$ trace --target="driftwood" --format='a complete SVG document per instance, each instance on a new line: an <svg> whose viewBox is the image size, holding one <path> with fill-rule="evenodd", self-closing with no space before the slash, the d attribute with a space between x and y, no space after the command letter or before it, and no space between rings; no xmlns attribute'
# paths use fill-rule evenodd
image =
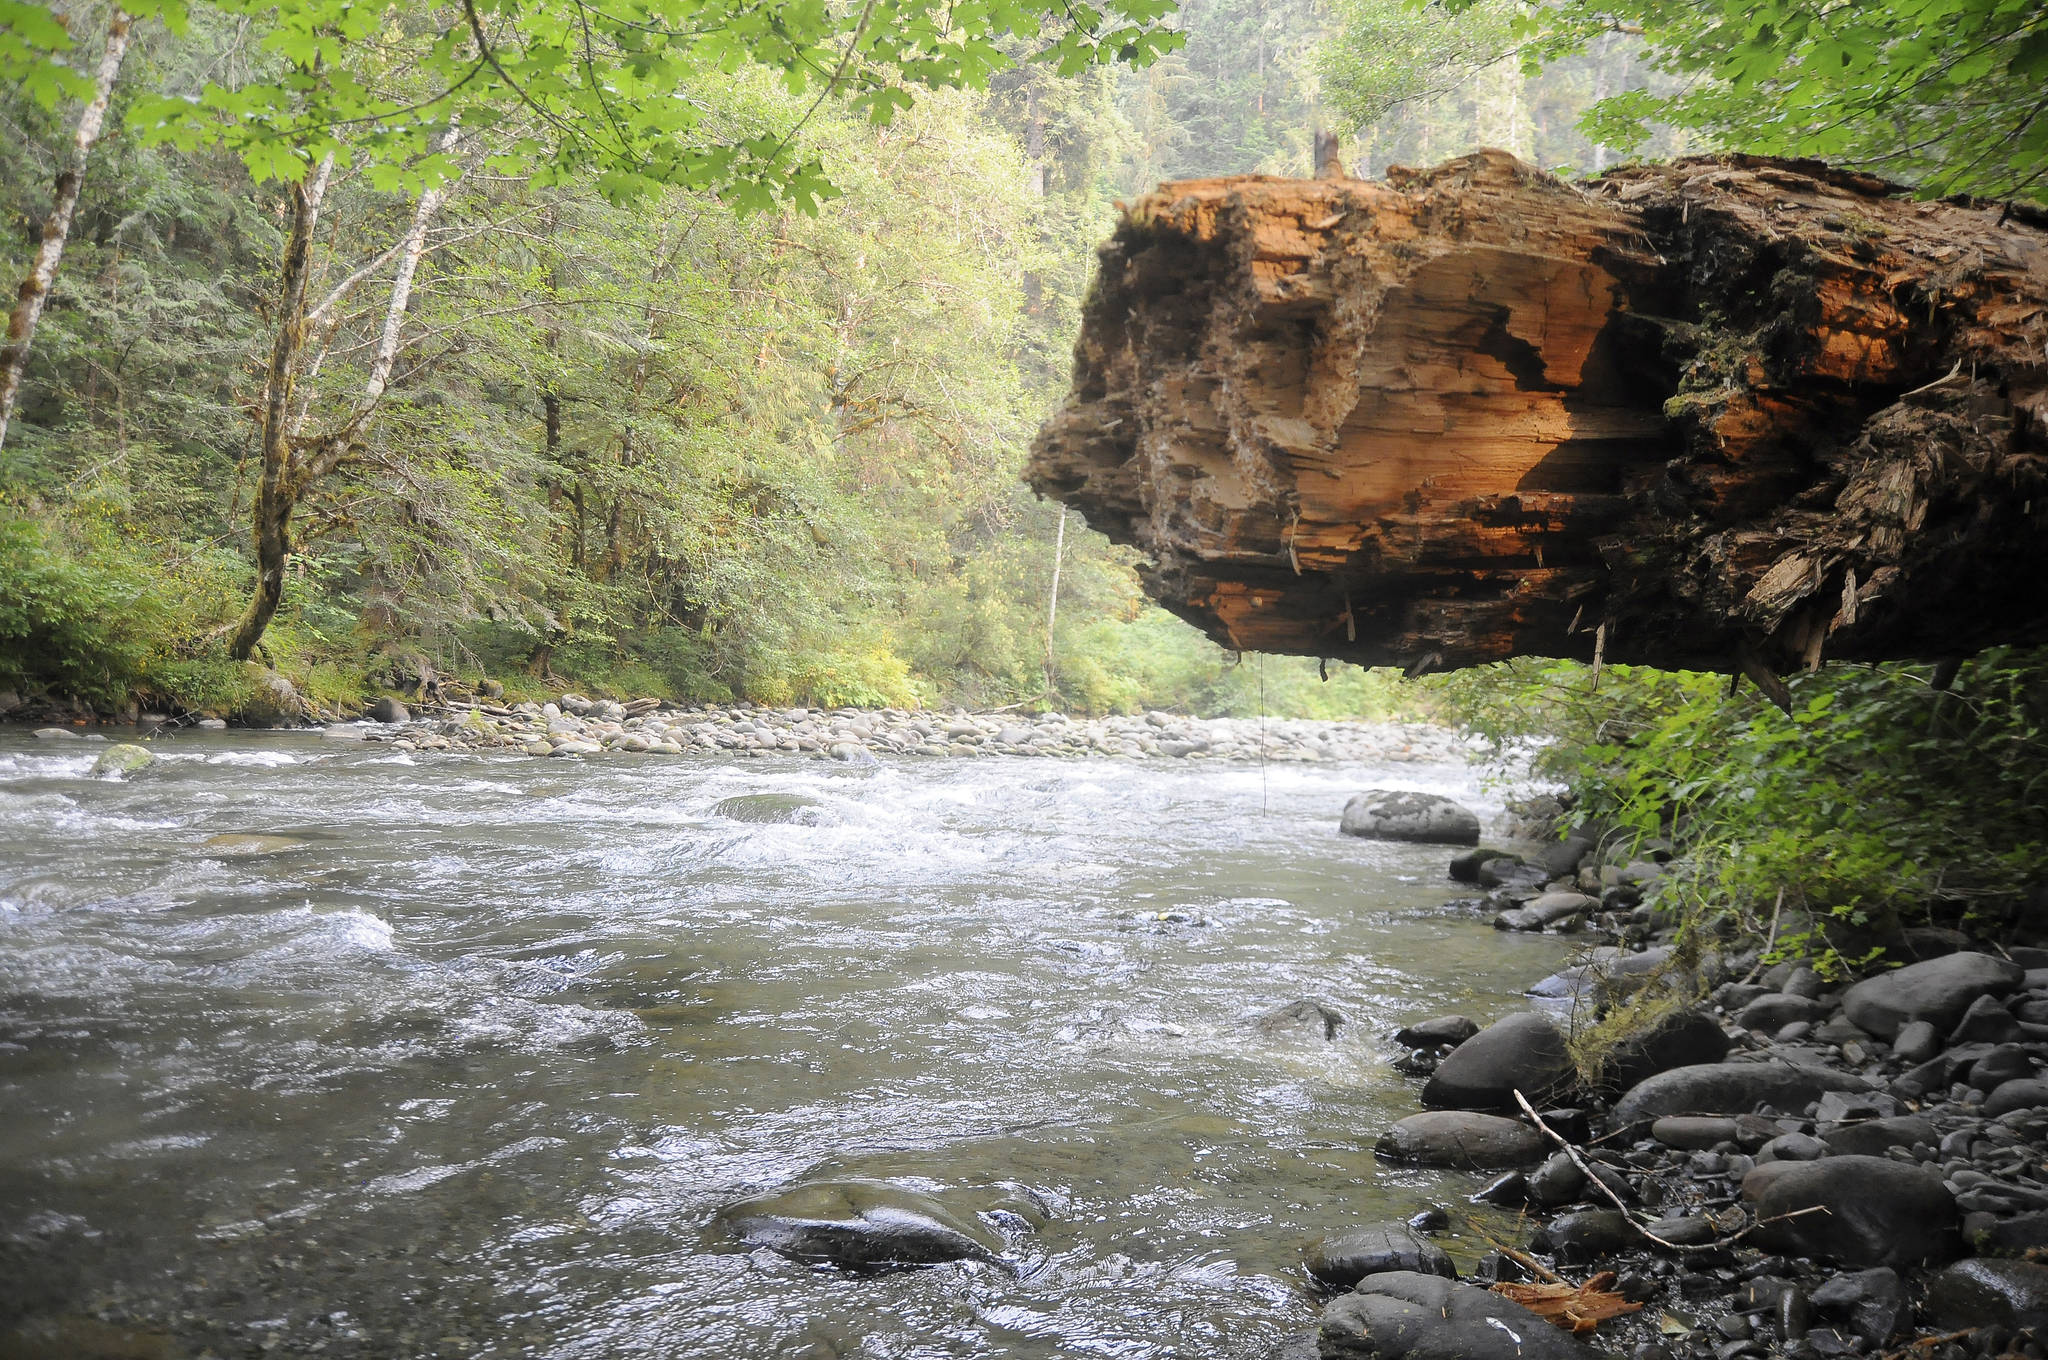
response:
<svg viewBox="0 0 2048 1360"><path fill-rule="evenodd" d="M1038 436L1027 478L1109 535L1146 552L1153 596L1227 645L1429 670L1528 654L1716 669L1765 678L1826 659L1946 658L1994 644L2048 642L2048 219L2036 208L1967 201L1915 202L1890 184L1808 163L1729 157L1623 169L1575 188L1497 152L1480 152L1425 173L1391 171L1386 182L1248 177L1168 183L1131 206L1102 252L1067 400Z"/></svg>
<svg viewBox="0 0 2048 1360"><path fill-rule="evenodd" d="M1643 1305L1628 1300L1613 1289L1619 1279L1615 1272L1607 1271L1594 1275L1582 1284L1575 1285L1565 1281L1537 1283L1502 1282L1491 1286L1492 1291L1517 1303L1557 1326L1575 1334L1595 1330L1601 1322L1638 1311Z"/></svg>

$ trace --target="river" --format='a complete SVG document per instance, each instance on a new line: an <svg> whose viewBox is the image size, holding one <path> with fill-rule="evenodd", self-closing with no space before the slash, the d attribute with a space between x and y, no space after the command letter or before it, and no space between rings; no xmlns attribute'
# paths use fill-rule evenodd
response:
<svg viewBox="0 0 2048 1360"><path fill-rule="evenodd" d="M1338 767L918 758L861 770L812 761L619 756L580 761L399 752L301 734L182 735L157 743L158 767L125 784L86 777L96 746L3 733L0 749L0 1331L44 1338L7 1354L535 1357L1269 1357L1315 1324L1300 1249L1325 1232L1464 1200L1477 1178L1377 1164L1374 1139L1416 1101L1383 1036L1403 1020L1459 1009L1484 1023L1568 948L1444 910L1446 849L1359 842L1335 831L1347 795L1378 784L1446 792L1495 817L1499 804L1465 766ZM973 1206L1031 1202L1050 1217L1016 1236L1015 1271L974 1263L857 1277L734 1247L707 1227L718 1206L749 1193L840 1174L893 1178ZM1325 1000L1350 1018L1332 1042L1315 1029L1265 1033L1249 1017L1303 997ZM1462 1218L1446 1245L1468 1262L1485 1244Z"/></svg>

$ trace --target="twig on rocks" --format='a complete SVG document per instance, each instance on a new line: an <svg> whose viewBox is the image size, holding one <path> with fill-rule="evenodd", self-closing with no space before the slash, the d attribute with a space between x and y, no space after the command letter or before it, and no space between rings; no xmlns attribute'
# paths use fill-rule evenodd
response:
<svg viewBox="0 0 2048 1360"><path fill-rule="evenodd" d="M1968 1339L1982 1328L1973 1327L1945 1334L1920 1338L1899 1349L1883 1353L1878 1360L1916 1360L1934 1347L1951 1342Z"/></svg>
<svg viewBox="0 0 2048 1360"><path fill-rule="evenodd" d="M1718 1250L1732 1245L1759 1227L1815 1213L1830 1212L1825 1205L1817 1205L1753 1222L1733 1233L1704 1243L1694 1244L1675 1243L1658 1236L1639 1223L1619 1196L1592 1169L1575 1146L1547 1124L1520 1090L1516 1089L1513 1093L1518 1104L1540 1130L1562 1149L1592 1185L1620 1211L1623 1219L1633 1230L1653 1244L1670 1251L1681 1253L1697 1253Z"/></svg>
<svg viewBox="0 0 2048 1360"><path fill-rule="evenodd" d="M1775 946L1785 894L1785 889L1781 886L1778 890L1765 946L1758 956L1757 961L1741 980L1745 984L1751 982L1764 967L1764 963Z"/></svg>

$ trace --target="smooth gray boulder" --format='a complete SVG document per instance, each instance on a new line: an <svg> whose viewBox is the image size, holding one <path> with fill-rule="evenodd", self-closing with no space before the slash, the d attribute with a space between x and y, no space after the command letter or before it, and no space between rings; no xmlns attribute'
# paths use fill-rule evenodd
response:
<svg viewBox="0 0 2048 1360"><path fill-rule="evenodd" d="M1919 1116L1907 1115L1845 1123L1821 1136L1831 1155L1882 1155L1891 1147L1908 1147L1922 1143L1933 1146L1940 1142L1940 1133L1931 1121Z"/></svg>
<svg viewBox="0 0 2048 1360"><path fill-rule="evenodd" d="M1766 994L1748 1003L1735 1016L1736 1023L1749 1030L1769 1034L1775 1033L1788 1024L1800 1021L1816 1022L1827 1016L1831 1007L1815 1000L1780 992Z"/></svg>
<svg viewBox="0 0 2048 1360"><path fill-rule="evenodd" d="M1326 1238L1312 1246L1305 1255L1306 1269L1320 1283L1331 1288L1349 1288L1368 1276L1397 1271L1456 1278L1455 1264L1443 1249L1417 1236L1405 1225L1389 1224L1364 1228Z"/></svg>
<svg viewBox="0 0 2048 1360"><path fill-rule="evenodd" d="M1549 1144L1542 1134L1529 1125L1494 1115L1462 1111L1433 1111L1410 1116L1394 1123L1376 1143L1376 1155L1391 1161L1429 1166L1471 1169L1495 1169L1524 1166L1541 1160Z"/></svg>
<svg viewBox="0 0 2048 1360"><path fill-rule="evenodd" d="M1000 1235L976 1220L959 1216L928 1195L886 1181L846 1179L810 1183L732 1203L716 1213L716 1225L747 1246L764 1247L800 1261L858 1270L888 1269L966 1259L997 1262L1006 1245Z"/></svg>
<svg viewBox="0 0 2048 1360"><path fill-rule="evenodd" d="M1951 1260L1960 1250L1960 1219L1954 1199L1936 1170L1884 1157L1845 1155L1810 1161L1776 1161L1760 1165L1743 1178L1742 1196L1765 1222L1753 1235L1753 1242L1768 1249L1857 1266L1899 1266Z"/></svg>
<svg viewBox="0 0 2048 1360"><path fill-rule="evenodd" d="M1513 1093L1518 1089L1540 1109L1576 1085L1576 1071L1562 1034L1547 1016L1536 1012L1521 1012L1504 1017L1447 1053L1422 1090L1421 1101L1427 1107L1439 1109L1518 1110Z"/></svg>
<svg viewBox="0 0 2048 1360"><path fill-rule="evenodd" d="M1927 1284L1925 1311L1936 1325L1948 1330L1996 1325L2012 1328L2038 1328L2048 1324L2048 1265L2021 1260L1975 1258L1959 1261L1932 1277Z"/></svg>
<svg viewBox="0 0 2048 1360"><path fill-rule="evenodd" d="M1726 1057L1732 1043L1719 1024L1703 1012L1687 1009L1673 1012L1647 1030L1621 1041L1607 1054L1600 1073L1599 1088L1610 1094L1628 1090L1660 1072L1682 1067L1716 1064Z"/></svg>
<svg viewBox="0 0 2048 1360"><path fill-rule="evenodd" d="M2013 963L1983 953L1963 952L1939 957L1872 977L1851 987L1842 1000L1847 1019L1887 1042L1911 1021L1925 1020L1944 1033L1957 1024L1975 1001L1984 996L2003 996L2022 986L2026 971Z"/></svg>
<svg viewBox="0 0 2048 1360"><path fill-rule="evenodd" d="M1319 1360L1591 1360L1599 1353L1520 1305L1484 1289L1428 1274L1393 1272L1366 1277L1356 1291L1334 1301L1325 1309L1318 1333Z"/></svg>
<svg viewBox="0 0 2048 1360"><path fill-rule="evenodd" d="M1642 1247L1646 1242L1623 1213L1612 1209L1589 1209L1559 1215L1539 1230L1532 1240L1534 1249L1552 1252L1560 1265L1584 1265Z"/></svg>
<svg viewBox="0 0 2048 1360"><path fill-rule="evenodd" d="M1339 829L1345 834L1372 839L1412 842L1477 845L1480 833L1479 818L1467 808L1442 795L1405 791L1369 790L1350 798L1343 811Z"/></svg>
<svg viewBox="0 0 2048 1360"><path fill-rule="evenodd" d="M1684 1150L1701 1151L1710 1149L1724 1142L1734 1142L1738 1136L1735 1120L1724 1116L1667 1116L1654 1120L1649 1135L1663 1146Z"/></svg>
<svg viewBox="0 0 2048 1360"><path fill-rule="evenodd" d="M367 710L370 717L381 723L404 723L410 721L410 713L408 708L401 700L388 696L381 696L371 702Z"/></svg>
<svg viewBox="0 0 2048 1360"><path fill-rule="evenodd" d="M1402 1028L1394 1036L1396 1042L1410 1048L1450 1047L1463 1043L1479 1032L1479 1025L1463 1015L1451 1014L1422 1021Z"/></svg>
<svg viewBox="0 0 2048 1360"><path fill-rule="evenodd" d="M1995 1118L2014 1111L2048 1105L2048 1081L2035 1078L2019 1078L2002 1083L1989 1094L1983 1106L1983 1114L1988 1118Z"/></svg>
<svg viewBox="0 0 2048 1360"><path fill-rule="evenodd" d="M1651 1076L1627 1092L1615 1105L1611 1116L1616 1124L1650 1121L1669 1115L1736 1115L1749 1113L1766 1104L1781 1112L1799 1112L1828 1091L1867 1091L1873 1088L1864 1078L1829 1069L1774 1062L1701 1064L1676 1068Z"/></svg>

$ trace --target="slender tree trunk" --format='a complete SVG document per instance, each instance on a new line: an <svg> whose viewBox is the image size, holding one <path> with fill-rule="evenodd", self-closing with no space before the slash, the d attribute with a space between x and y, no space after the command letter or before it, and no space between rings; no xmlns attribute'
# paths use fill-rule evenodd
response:
<svg viewBox="0 0 2048 1360"><path fill-rule="evenodd" d="M293 387L304 335L306 290L311 268L313 238L332 167L332 157L324 159L311 180L291 186L292 223L281 268L280 293L283 304L266 376L260 445L261 471L253 508L253 543L259 572L255 590L229 641L228 652L233 659L246 660L259 642L281 598L289 549L289 521L297 496L291 436Z"/></svg>
<svg viewBox="0 0 2048 1360"><path fill-rule="evenodd" d="M0 349L0 442L3 446L23 377L33 335L53 283L72 225L89 156L100 135L118 72L129 44L133 19L125 10L116 5L109 22L105 46L96 74L94 94L81 113L75 129L70 159L56 180L53 208L44 224L41 243L28 277L20 284L4 347Z"/></svg>
<svg viewBox="0 0 2048 1360"><path fill-rule="evenodd" d="M452 187L451 183L422 192L401 247L386 310L360 404L347 420L313 444L309 457L296 457L293 434L298 422L291 410L291 392L306 328L306 284L310 274L311 238L331 167L331 156L322 166L309 190L295 186L293 232L287 249L282 289L286 303L268 374L263 423L263 471L255 507L254 532L259 581L229 645L230 657L246 660L260 640L281 601L285 565L290 549L290 520L306 488L338 467L387 390L402 335L404 319L431 223ZM451 125L436 149L444 152L453 145L459 129Z"/></svg>
<svg viewBox="0 0 2048 1360"><path fill-rule="evenodd" d="M1063 503L1060 508L1050 592L1044 669L1047 695L1052 694L1055 677L1055 632L1067 510Z"/></svg>

